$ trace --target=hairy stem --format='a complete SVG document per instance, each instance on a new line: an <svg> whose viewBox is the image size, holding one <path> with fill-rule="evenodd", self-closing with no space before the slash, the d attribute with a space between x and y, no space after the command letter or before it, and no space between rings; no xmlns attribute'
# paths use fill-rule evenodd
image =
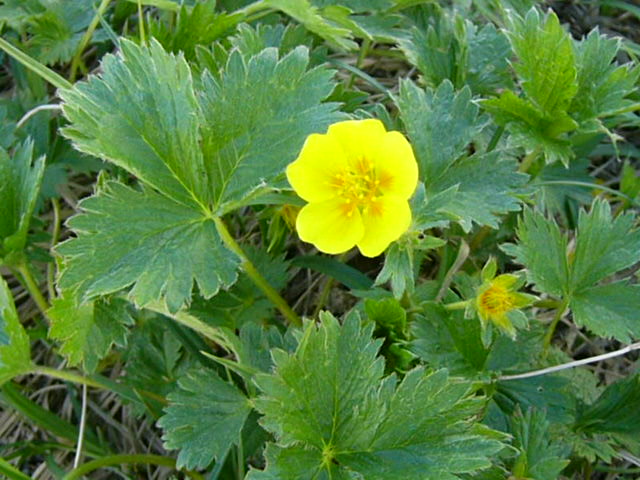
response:
<svg viewBox="0 0 640 480"><path fill-rule="evenodd" d="M565 299L557 308L556 313L551 323L548 328L543 341L543 356L546 356L547 353L557 326L559 322L565 313L567 309L568 305L568 300Z"/></svg>
<svg viewBox="0 0 640 480"><path fill-rule="evenodd" d="M230 233L222 220L217 217L213 217L218 231L225 245L241 259L242 266L245 272L254 283L276 307L290 324L301 326L302 322L300 318L280 295L267 281L260 273Z"/></svg>
<svg viewBox="0 0 640 480"><path fill-rule="evenodd" d="M43 295L38 284L35 279L27 261L26 260L15 267L23 284L41 312L45 319L48 319L46 311L49 309L49 304Z"/></svg>

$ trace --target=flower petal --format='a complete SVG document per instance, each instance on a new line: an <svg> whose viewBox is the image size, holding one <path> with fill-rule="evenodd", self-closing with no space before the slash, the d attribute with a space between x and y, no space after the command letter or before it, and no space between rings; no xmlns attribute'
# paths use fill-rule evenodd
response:
<svg viewBox="0 0 640 480"><path fill-rule="evenodd" d="M347 214L349 208L342 199L337 198L317 203L311 203L302 208L297 217L296 226L300 238L304 241L313 244L319 250L325 253L334 254L342 253L354 247L364 234L364 225L360 214L356 208L351 209L351 216Z"/></svg>
<svg viewBox="0 0 640 480"><path fill-rule="evenodd" d="M370 207L362 216L364 227L364 236L357 243L357 245L363 255L369 257L374 257L380 255L388 246L392 242L398 239L409 227L411 223L411 211L408 202L404 199L398 197L386 195L382 197L375 202L374 207Z"/></svg>
<svg viewBox="0 0 640 480"><path fill-rule="evenodd" d="M386 133L385 127L381 121L376 119L367 119L363 120L351 120L334 123L328 129L328 135L335 139L340 145L345 153L349 162L353 165L365 158L369 159L378 148L381 140Z"/></svg>
<svg viewBox="0 0 640 480"><path fill-rule="evenodd" d="M312 134L307 139L297 159L287 167L286 173L289 182L299 196L308 202L320 202L336 196L336 189L332 184L336 175L343 171L347 164L346 156L338 142L328 135Z"/></svg>
<svg viewBox="0 0 640 480"><path fill-rule="evenodd" d="M377 177L380 182L380 189L384 194L393 195L405 199L410 198L416 188L418 180L418 166L411 146L407 139L400 132L392 131L384 134L370 158L374 165Z"/></svg>

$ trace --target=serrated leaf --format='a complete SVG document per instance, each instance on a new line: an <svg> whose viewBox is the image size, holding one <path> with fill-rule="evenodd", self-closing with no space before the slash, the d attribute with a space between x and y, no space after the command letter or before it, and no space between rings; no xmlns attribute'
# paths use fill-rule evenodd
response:
<svg viewBox="0 0 640 480"><path fill-rule="evenodd" d="M511 55L511 47L507 38L502 32L496 29L494 25L490 23L479 29L468 22L466 27L468 50L467 69L465 82L475 94L485 94L492 93L498 89L512 86L512 83L508 60Z"/></svg>
<svg viewBox="0 0 640 480"><path fill-rule="evenodd" d="M433 368L446 368L454 374L459 375L473 375L484 369L487 359L488 351L482 346L480 322L473 319L465 319L463 311L453 312L446 311L441 305L432 302L424 304L422 314L416 317L411 324L412 338L410 350ZM453 297L447 300L454 301Z"/></svg>
<svg viewBox="0 0 640 480"><path fill-rule="evenodd" d="M325 130L328 125L344 117L335 111L337 104L319 103L331 93L333 72L323 68L317 68L307 71L309 57L306 47L298 47L279 61L276 48L268 48L247 61L239 52L232 53L220 80L205 74L203 81L202 107L205 118L213 120L204 125L202 131L203 149L207 158L216 160L206 162L205 168L210 179L214 204L219 206L227 202L239 202L251 191L283 172L287 164L294 160L307 136L312 133Z"/></svg>
<svg viewBox="0 0 640 480"><path fill-rule="evenodd" d="M150 189L138 191L111 181L100 193L81 202L80 207L85 211L69 220L69 226L77 232L78 237L60 244L56 250L67 257L67 264L58 282L61 288L74 288L86 299L115 292L134 284L129 296L141 307L164 296L170 311L176 311L190 300L194 281L203 296L209 297L234 283L237 275L236 270L239 260L223 246L213 220L207 218L195 208L174 201Z"/></svg>
<svg viewBox="0 0 640 480"><path fill-rule="evenodd" d="M49 65L71 60L79 45L85 30L89 25L94 15L94 8L91 2L86 0L77 1L72 9L62 0L49 0L43 3L46 9L43 13L32 18L30 22L30 29L31 37L28 43L29 51L42 63Z"/></svg>
<svg viewBox="0 0 640 480"><path fill-rule="evenodd" d="M608 386L596 401L591 404L580 409L578 413L574 427L577 431L586 432L591 434L604 433L610 433L626 435L637 438L640 431L640 410L628 407L640 403L640 377L637 373L627 378L616 382Z"/></svg>
<svg viewBox="0 0 640 480"><path fill-rule="evenodd" d="M509 254L515 257L517 262L526 266L527 281L536 285L539 290L559 297L565 292L570 276L570 269L567 258L567 239L561 232L557 224L553 221L547 220L542 214L526 208L518 222L517 232L518 240L518 245L506 245L502 248Z"/></svg>
<svg viewBox="0 0 640 480"><path fill-rule="evenodd" d="M522 87L528 97L545 115L552 116L560 112L566 112L578 88L576 77L575 57L570 35L562 28L556 15L551 10L543 18L536 8L532 8L523 19L517 16L511 16L507 33L518 60L513 66L520 78Z"/></svg>
<svg viewBox="0 0 640 480"><path fill-rule="evenodd" d="M189 311L209 324L236 330L248 323L256 323L267 322L271 317L274 308L273 304L246 274L241 274L236 283L227 291L222 291L209 299L195 298ZM280 257L272 258L263 250L249 246L243 246L243 249L256 268L270 285L277 291L281 290L286 285L288 277L287 269L289 264Z"/></svg>
<svg viewBox="0 0 640 480"><path fill-rule="evenodd" d="M422 368L411 370L400 383L394 375L383 378L384 362L377 354L380 342L371 340L371 328L362 328L356 315L347 318L342 327L330 314L325 314L319 327L309 323L296 351L291 354L274 350L275 373L257 376L257 383L263 394L256 402L256 407L264 414L263 425L276 436L276 447L268 447L268 463L265 472L251 471L249 479L351 478L355 475L374 480L405 478L409 480L428 478L457 479L456 474L475 471L490 466L487 456L501 449L500 442L492 438L490 433L474 427L470 420L485 403L478 397L468 396L468 385L450 380L444 370L427 375Z"/></svg>
<svg viewBox="0 0 640 480"><path fill-rule="evenodd" d="M634 338L640 337L640 320L637 315L640 310L640 285L630 285L625 282L617 282L609 284L587 288L573 294L569 305L573 313L574 320L578 326L584 326L597 335L605 337L612 337L622 342L629 342Z"/></svg>
<svg viewBox="0 0 640 480"><path fill-rule="evenodd" d="M504 245L504 250L527 268L527 278L538 290L566 300L573 312L577 324L588 328L598 335L611 336L623 342L640 335L640 323L635 312L640 304L640 289L622 282L603 285L597 284L615 273L640 261L640 231L634 228L635 219L632 213L622 214L613 219L610 206L606 201L597 199L593 204L589 213L580 212L574 252L567 252L568 238L561 233L555 221L546 219L542 214L526 210L517 227L518 245Z"/></svg>
<svg viewBox="0 0 640 480"><path fill-rule="evenodd" d="M313 5L307 0L265 0L265 6L276 9L286 14L302 24L310 31L325 39L329 44L340 50L354 50L358 46L351 39L351 33L348 29L337 26L328 22L320 13L317 7Z"/></svg>
<svg viewBox="0 0 640 480"><path fill-rule="evenodd" d="M459 160L438 180L432 188L442 191L455 186L457 189L456 193L445 206L440 207L440 211L444 213L450 218L455 218L466 232L471 230L473 222L495 228L499 226L499 215L520 210L520 201L512 194L520 187L526 183L528 177L517 172L516 164L511 160L501 158L500 152L493 152L486 154L478 154Z"/></svg>
<svg viewBox="0 0 640 480"><path fill-rule="evenodd" d="M65 114L72 124L63 131L79 150L110 160L139 178L145 187L141 193L112 183L109 192L103 192L82 204L89 211L69 223L78 230L79 237L61 246L60 252L70 256L61 279L61 285L79 289L84 298L110 293L135 283L131 296L140 306L164 296L170 310L175 311L189 300L194 280L206 299L235 281L238 261L221 244L215 225L223 202L236 201L226 209L231 210L248 201L251 191L275 179L295 157L306 136L342 118L334 104L319 104L332 90L332 72L320 67L307 72L308 51L301 46L279 61L276 49L267 49L247 60L235 51L218 79L205 75L199 86L206 90L197 96L188 66L182 57L167 54L155 40L146 48L123 39L121 54L106 56L102 64L102 74L63 92ZM96 262L93 252L111 249L115 238L116 251Z"/></svg>
<svg viewBox="0 0 640 480"><path fill-rule="evenodd" d="M96 371L99 361L109 353L113 345L125 346L128 332L128 327L134 323L128 310L128 303L122 299L100 299L79 305L71 292L64 292L62 296L54 300L51 307L47 312L47 316L51 319L51 326L49 332L50 338L61 342L60 352L65 356L71 366L77 366L81 364L86 372L92 373Z"/></svg>
<svg viewBox="0 0 640 480"><path fill-rule="evenodd" d="M579 216L576 237L576 246L572 266L570 291L579 291L594 284L618 271L630 266L640 261L640 230L634 229L636 218L632 213L624 213L613 218L610 205L604 200L596 200L593 204L589 213L581 211Z"/></svg>
<svg viewBox="0 0 640 480"><path fill-rule="evenodd" d="M544 410L530 408L524 415L519 411L511 418L511 431L514 436L514 446L520 451L511 470L516 478L525 478L533 480L555 480L559 478L562 471L570 461L565 458L569 452L567 447L550 438L549 425Z"/></svg>
<svg viewBox="0 0 640 480"><path fill-rule="evenodd" d="M40 190L44 168L44 156L33 162L33 142L28 141L18 146L10 157L5 150L0 148L0 205L2 205L2 212L0 219L0 258L8 253L22 251L26 245L27 235Z"/></svg>
<svg viewBox="0 0 640 480"><path fill-rule="evenodd" d="M199 143L199 124L202 120L195 94L190 70L183 58L166 53L155 40L150 47L142 47L123 39L118 57L110 54L102 58L102 75L90 77L88 81L77 83L72 89L61 92L64 113L71 124L62 130L63 134L73 141L75 147L81 151L113 162L174 200L189 205L199 201L206 204L211 197L209 179L205 174L204 160Z"/></svg>
<svg viewBox="0 0 640 480"><path fill-rule="evenodd" d="M21 324L14 304L13 297L7 284L4 279L0 278L0 386L14 377L29 372L32 368L30 353L30 343L29 338Z"/></svg>
<svg viewBox="0 0 640 480"><path fill-rule="evenodd" d="M231 447L238 443L243 426L252 409L248 399L235 386L220 379L214 371L209 369L193 370L178 380L179 388L168 396L169 405L165 410L165 414L157 423L164 431L163 437L165 449L180 449L177 461L177 467L190 469L207 467L213 460L222 461Z"/></svg>
<svg viewBox="0 0 640 480"><path fill-rule="evenodd" d="M576 44L576 50L578 93L573 100L571 109L582 121L611 114L623 110L634 102L626 97L636 89L635 85L640 74L640 68L633 68L629 65L620 66L613 63L621 44L620 39L604 36L596 28L584 39Z"/></svg>
<svg viewBox="0 0 640 480"><path fill-rule="evenodd" d="M451 82L445 81L435 90L423 90L410 81L402 81L400 88L400 93L398 101L401 117L412 143L420 169L420 177L425 183L427 189L441 177L457 158L463 154L465 148L484 126L485 120L478 117L479 108L471 101L471 92L467 87L456 93ZM446 131L449 135L441 135Z"/></svg>
<svg viewBox="0 0 640 480"><path fill-rule="evenodd" d="M411 245L406 243L394 242L385 253L385 261L382 269L375 280L375 285L382 285L390 281L392 292L396 298L400 298L407 289L413 288L415 279L414 266L415 261L414 256L415 253Z"/></svg>

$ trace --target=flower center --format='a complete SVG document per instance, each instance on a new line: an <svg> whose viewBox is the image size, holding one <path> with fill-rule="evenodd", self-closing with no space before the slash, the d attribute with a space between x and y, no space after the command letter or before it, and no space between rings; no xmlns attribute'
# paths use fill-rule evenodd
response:
<svg viewBox="0 0 640 480"><path fill-rule="evenodd" d="M480 295L479 301L481 308L491 315L502 314L507 312L513 309L513 304L510 292L505 287L493 285Z"/></svg>
<svg viewBox="0 0 640 480"><path fill-rule="evenodd" d="M365 158L361 158L354 164L335 175L332 182L332 186L336 188L338 194L344 201L344 208L346 216L351 216L356 208L365 213L370 210L376 211L378 202L381 197L380 184L381 182L376 173L373 163Z"/></svg>

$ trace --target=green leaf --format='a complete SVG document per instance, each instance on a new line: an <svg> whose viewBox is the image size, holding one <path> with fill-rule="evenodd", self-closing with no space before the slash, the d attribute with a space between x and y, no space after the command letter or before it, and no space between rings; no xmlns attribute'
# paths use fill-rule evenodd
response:
<svg viewBox="0 0 640 480"><path fill-rule="evenodd" d="M634 338L640 337L640 321L637 316L640 309L640 286L627 284L626 282L618 282L609 284L587 288L575 293L571 298L570 305L576 325L587 327L591 332L604 337L612 337L622 342L630 342Z"/></svg>
<svg viewBox="0 0 640 480"><path fill-rule="evenodd" d="M576 64L571 36L562 28L556 15L551 11L543 17L536 8L532 8L527 14L524 19L514 15L509 18L509 26L507 33L518 60L513 66L521 81L521 85L526 95L545 115L552 116L559 113L566 112L578 89Z"/></svg>
<svg viewBox="0 0 640 480"><path fill-rule="evenodd" d="M336 111L336 103L319 103L331 93L333 72L321 67L307 71L309 56L306 47L298 47L279 61L276 48L268 48L247 61L239 52L232 52L225 70L219 80L206 73L203 78L202 108L204 117L211 120L205 123L202 130L203 150L207 159L205 169L211 181L211 193L216 207L225 203L245 201L248 193L270 181L283 172L286 165L295 159L306 137L311 133L325 130L328 125L345 117Z"/></svg>
<svg viewBox="0 0 640 480"><path fill-rule="evenodd" d="M593 204L589 213L581 211L578 220L576 247L572 267L570 291L579 291L590 286L611 275L640 261L640 230L634 228L637 219L633 213L625 213L613 218L610 205L606 200L598 199Z"/></svg>
<svg viewBox="0 0 640 480"><path fill-rule="evenodd" d="M466 28L468 48L467 70L465 82L475 94L485 95L494 92L499 89L513 86L509 69L509 59L511 55L511 47L507 38L502 32L496 29L494 25L490 23L479 29L468 21Z"/></svg>
<svg viewBox="0 0 640 480"><path fill-rule="evenodd" d="M414 266L415 262L414 255L415 253L412 245L406 242L394 242L385 253L385 261L382 269L375 280L375 285L382 285L390 281L392 292L396 298L400 298L407 289L413 289L415 278Z"/></svg>
<svg viewBox="0 0 640 480"><path fill-rule="evenodd" d="M316 271L333 278L348 288L364 290L368 289L372 286L373 282L370 278L358 270L329 256L307 255L309 256L298 256L291 260L291 265L295 267L305 268Z"/></svg>
<svg viewBox="0 0 640 480"><path fill-rule="evenodd" d="M542 410L529 408L525 414L518 410L511 420L511 431L514 436L514 446L518 449L519 453L512 468L512 472L516 478L525 478L533 480L555 480L560 478L560 474L569 462L566 458L569 449L557 441L551 440L549 429L549 423L546 418L546 413Z"/></svg>
<svg viewBox="0 0 640 480"><path fill-rule="evenodd" d="M9 253L22 251L26 246L28 230L38 197L44 169L44 156L33 162L33 142L27 141L17 147L11 157L5 150L0 148L0 205L2 205L2 214L0 218L0 258Z"/></svg>
<svg viewBox="0 0 640 480"><path fill-rule="evenodd" d="M165 409L166 413L157 423L164 431L163 439L166 449L180 449L177 461L177 467L190 469L207 467L213 460L222 461L231 447L238 443L242 429L248 416L252 409L248 400L241 391L231 384L221 380L212 369L198 369L190 372L178 381L179 388L168 397L170 405Z"/></svg>
<svg viewBox="0 0 640 480"><path fill-rule="evenodd" d="M485 402L480 397L468 396L468 384L450 380L445 370L427 374L421 367L410 371L400 383L394 375L383 378L384 362L377 354L380 342L371 340L371 328L361 326L357 316L350 316L342 327L330 314L323 314L321 325L308 324L296 352L289 354L279 350L274 351L275 373L258 375L257 384L264 394L256 400L256 408L264 414L262 425L276 436L276 446L268 446L267 467L264 472L251 471L249 479L345 478L360 477L375 480L405 478L409 480L428 478L456 479L458 473L472 472L490 466L487 456L501 450L501 443L495 439L494 433L472 422L472 416L477 415Z"/></svg>
<svg viewBox="0 0 640 480"><path fill-rule="evenodd" d="M60 244L56 250L67 257L66 266L59 280L60 287L77 289L82 298L88 299L118 291L133 284L130 296L137 305L143 306L163 296L170 311L176 311L190 300L194 281L198 284L200 293L208 299L222 287L228 287L236 281L238 259L223 246L213 220L206 218L195 208L174 201L150 189L137 191L118 183L112 182L107 184L102 192L81 202L79 207L85 211L69 220L69 226L78 233L78 237Z"/></svg>
<svg viewBox="0 0 640 480"><path fill-rule="evenodd" d="M211 197L209 180L205 172L204 160L200 143L199 124L203 121L194 90L190 69L182 57L166 53L155 40L150 47L141 47L123 38L119 55L106 55L101 62L102 75L89 77L89 81L76 83L72 89L61 91L64 113L71 124L62 130L80 151L111 161L175 201L191 206L195 203L207 203Z"/></svg>
<svg viewBox="0 0 640 480"><path fill-rule="evenodd" d="M440 212L445 214L449 218L455 219L462 227L465 232L469 232L474 222L480 225L485 225L498 229L500 221L499 215L520 210L520 201L513 195L527 180L527 176L517 172L516 163L511 159L502 158L502 154L496 151L486 154L478 154L459 160L438 180L434 182L430 188L438 192L443 192L454 186L457 190L448 203L440 208Z"/></svg>
<svg viewBox="0 0 640 480"><path fill-rule="evenodd" d="M480 323L474 319L465 319L463 311L449 312L440 305L433 302L429 302L424 305L422 314L415 317L411 325L413 339L411 343L411 351L433 368L446 368L454 374L472 376L484 370L488 352L482 344ZM449 296L446 301L456 301L455 296Z"/></svg>
<svg viewBox="0 0 640 480"><path fill-rule="evenodd" d="M409 80L401 82L398 103L401 116L413 146L420 169L420 177L425 183L428 190L465 151L466 147L485 125L485 119L478 117L479 108L471 100L471 92L467 87L456 93L451 82L445 81L435 90L429 89L425 91ZM448 131L447 135L441 134Z"/></svg>
<svg viewBox="0 0 640 480"><path fill-rule="evenodd" d="M64 0L49 0L43 3L46 7L46 11L31 20L29 29L32 36L28 44L30 53L37 59L45 64L50 65L71 60L79 45L85 30L89 25L94 15L94 8L91 2L85 1L76 2L75 8L69 8Z"/></svg>
<svg viewBox="0 0 640 480"><path fill-rule="evenodd" d="M4 279L0 278L0 385L19 375L27 373L32 369L29 338L22 326L14 304L13 298L7 284Z"/></svg>
<svg viewBox="0 0 640 480"><path fill-rule="evenodd" d="M349 29L340 27L328 22L320 13L319 9L307 0L264 0L264 5L269 8L274 8L286 14L302 24L310 31L325 39L330 45L340 50L353 50L357 48L357 44L351 40L351 33Z"/></svg>
<svg viewBox="0 0 640 480"><path fill-rule="evenodd" d="M517 226L518 245L504 245L503 249L526 267L527 279L540 291L567 300L578 325L585 326L598 335L611 336L623 342L640 335L640 324L635 313L640 306L640 290L635 286L622 282L598 285L602 280L640 261L640 230L634 229L635 219L633 213L624 213L613 218L610 205L604 200L596 199L589 213L580 212L575 242L575 252L567 252L568 241L554 220L548 220L541 214L527 209Z"/></svg>
<svg viewBox="0 0 640 480"><path fill-rule="evenodd" d="M518 222L517 232L518 240L518 245L507 244L502 248L510 255L515 257L517 262L525 266L528 282L535 284L538 290L559 297L566 291L570 275L570 269L566 254L567 250L567 239L561 232L555 221L546 219L544 215L527 208Z"/></svg>
<svg viewBox="0 0 640 480"><path fill-rule="evenodd" d="M50 338L61 342L60 352L65 356L72 367L82 364L85 371L92 373L96 371L99 361L107 355L114 344L121 347L125 346L128 332L128 327L134 323L128 310L128 303L124 300L115 298L111 299L100 299L79 305L71 292L63 292L62 296L52 301L52 307L48 310L47 314L51 321L49 333Z"/></svg>
<svg viewBox="0 0 640 480"><path fill-rule="evenodd" d="M465 157L466 148L484 127L486 119L478 116L478 108L471 100L471 91L466 87L459 92L454 92L452 84L446 80L435 90L424 91L408 80L401 84L399 104L401 116L413 145L420 168L420 175L425 184L425 201L415 204L414 216L422 221L427 217L432 222L439 220L454 220L460 223L465 231L470 231L473 222L498 228L497 215L520 209L519 202L511 193L526 182L527 176L517 173L515 162L502 158L498 152ZM443 131L451 133L442 136Z"/></svg>
<svg viewBox="0 0 640 480"><path fill-rule="evenodd" d="M640 401L640 377L637 373L629 377L609 385L595 402L590 405L582 407L578 412L574 427L577 431L591 434L604 433L618 434L637 439L640 432L640 411L635 408L629 408L629 406L638 405Z"/></svg>
<svg viewBox="0 0 640 480"><path fill-rule="evenodd" d="M211 325L222 326L235 330L250 322L260 323L269 321L272 317L274 305L246 274L241 274L235 284L227 291L222 291L210 299L195 298L189 311ZM288 277L288 262L284 261L282 257L271 257L263 250L249 246L243 246L243 249L256 268L272 287L279 291L286 285Z"/></svg>
<svg viewBox="0 0 640 480"><path fill-rule="evenodd" d="M609 115L623 110L633 104L633 100L626 98L637 89L635 85L640 75L639 67L632 68L630 64L621 66L612 63L616 57L621 45L620 39L608 37L600 34L597 27L584 39L576 44L576 49L578 92L571 105L571 111L582 121Z"/></svg>

